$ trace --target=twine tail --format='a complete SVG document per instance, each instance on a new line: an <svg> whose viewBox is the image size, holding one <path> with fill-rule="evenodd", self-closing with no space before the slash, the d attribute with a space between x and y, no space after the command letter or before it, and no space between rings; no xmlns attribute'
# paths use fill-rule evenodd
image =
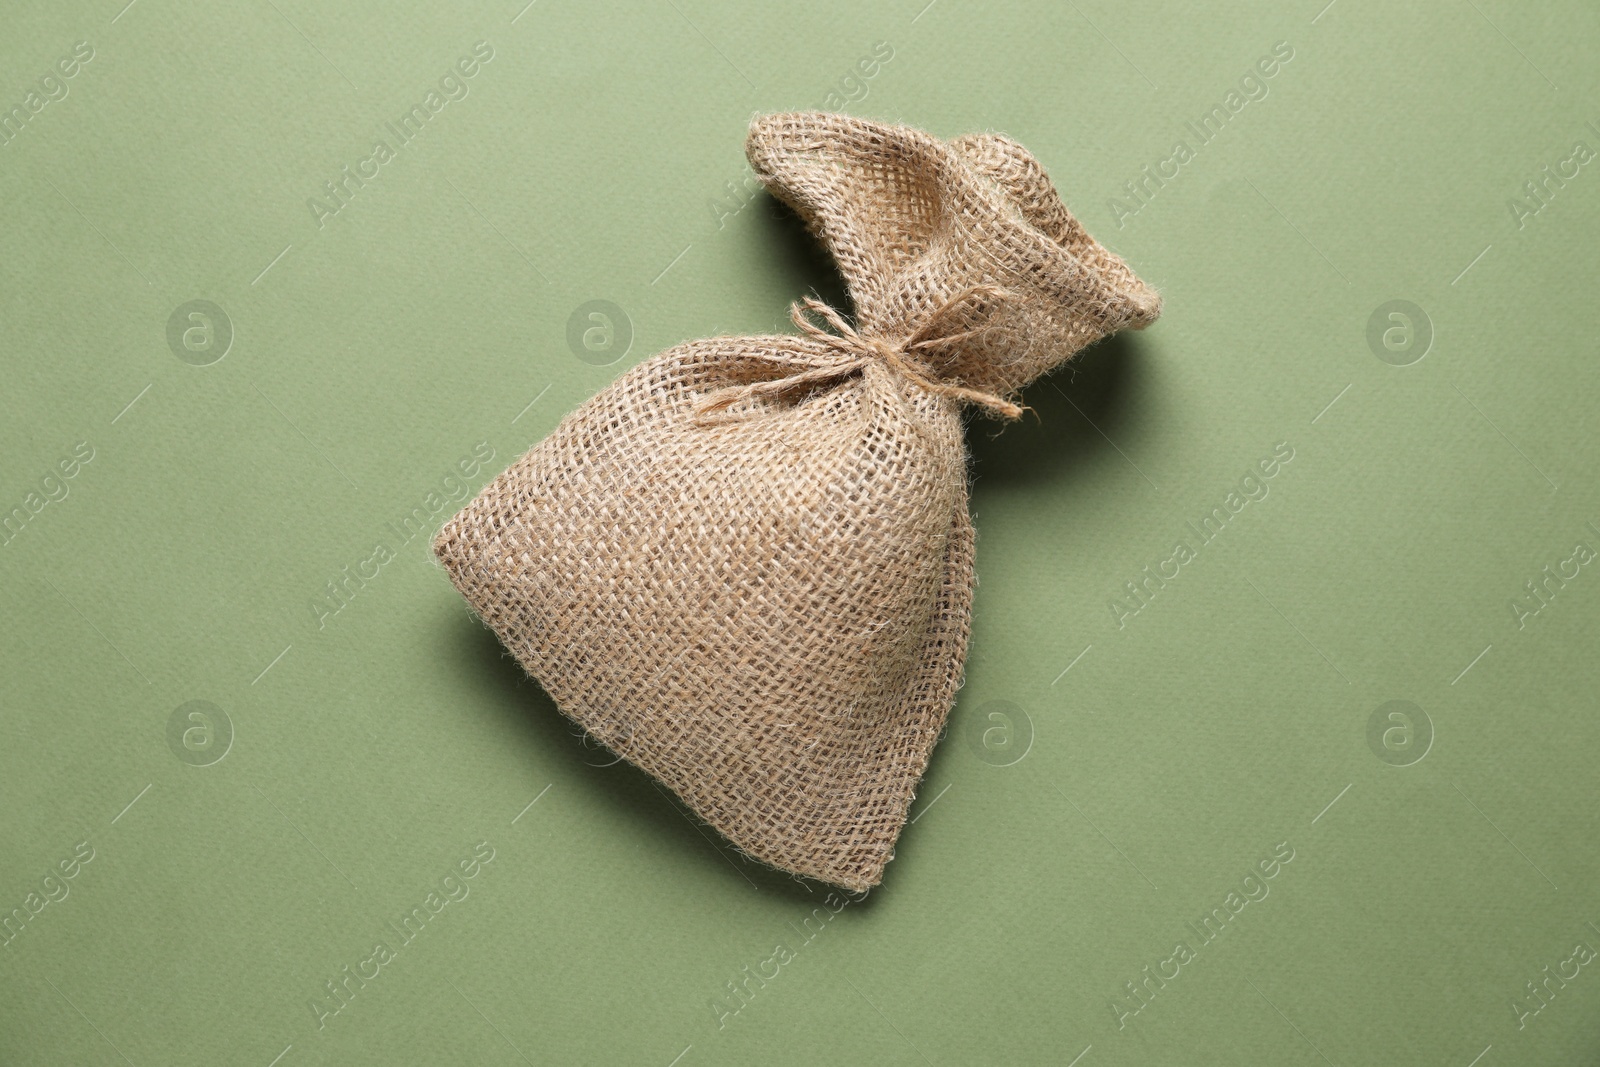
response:
<svg viewBox="0 0 1600 1067"><path fill-rule="evenodd" d="M1007 421L1016 421L1025 412L1031 409L1007 400L999 395L966 387L957 383L937 381L924 376L909 363L895 361L900 372L907 378L927 391L950 399L973 404L994 416Z"/></svg>
<svg viewBox="0 0 1600 1067"><path fill-rule="evenodd" d="M907 339L903 348L908 351L923 351L936 349L980 335L984 331L982 326L950 334L942 334L938 332L950 314L970 303L982 300L1004 301L1013 294L996 285L984 283L967 287L939 305L924 324ZM913 368L905 373L929 391L980 407L989 414L1007 421L1015 421L1032 408L1017 404L997 394L965 387L959 381L947 382L931 380Z"/></svg>

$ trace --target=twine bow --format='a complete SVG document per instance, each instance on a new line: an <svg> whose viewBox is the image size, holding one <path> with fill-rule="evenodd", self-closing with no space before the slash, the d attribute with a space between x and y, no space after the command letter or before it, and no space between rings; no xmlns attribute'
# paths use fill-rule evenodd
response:
<svg viewBox="0 0 1600 1067"><path fill-rule="evenodd" d="M798 389L850 376L877 359L915 385L935 395L978 405L995 416L1012 421L1028 409L990 392L965 387L958 381L938 378L916 354L952 344L981 333L981 327L950 334L939 334L940 328L953 310L979 297L1004 298L1005 291L989 284L970 287L941 304L924 325L903 340L892 341L859 333L834 308L812 297L791 305L791 318L801 331L819 341L837 358L776 379L723 387L708 394L695 406L695 419L702 424L713 421L705 418L749 397L780 395ZM831 330L818 325L812 317L819 317Z"/></svg>

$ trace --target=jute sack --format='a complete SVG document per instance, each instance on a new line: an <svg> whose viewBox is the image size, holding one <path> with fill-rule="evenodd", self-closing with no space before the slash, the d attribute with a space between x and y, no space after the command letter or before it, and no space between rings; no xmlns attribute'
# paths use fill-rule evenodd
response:
<svg viewBox="0 0 1600 1067"><path fill-rule="evenodd" d="M563 711L602 743L658 779L742 851L775 867L859 891L878 884L963 676L974 574L961 408L967 404L1009 419L1022 411L1008 397L1098 337L1155 320L1160 298L1070 216L1037 161L1015 141L984 133L942 142L921 132L827 113L760 117L750 128L746 154L763 183L801 216L835 257L854 303L855 325L813 300L793 310L799 335L710 338L678 345L636 366L574 412L465 507L439 532L433 548L466 600Z"/></svg>

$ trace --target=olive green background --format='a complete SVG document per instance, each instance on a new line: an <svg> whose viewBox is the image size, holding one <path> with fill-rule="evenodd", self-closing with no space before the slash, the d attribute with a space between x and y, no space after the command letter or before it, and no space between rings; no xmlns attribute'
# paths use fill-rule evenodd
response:
<svg viewBox="0 0 1600 1067"><path fill-rule="evenodd" d="M1583 3L1219 4L726 3L208 4L11 4L0 49L0 105L28 116L0 153L0 512L32 515L1 547L0 915L29 915L0 952L0 1063L17 1064L609 1063L1550 1064L1600 1060L1600 975L1574 947L1600 948L1595 811L1600 573L1574 547L1600 548L1595 273L1600 163L1568 163L1576 141L1600 149L1600 15ZM1024 424L970 423L980 578L967 680L882 887L852 903L745 860L642 775L586 743L474 620L417 537L405 542L388 524L485 482L625 368L685 338L787 329L787 303L811 291L842 300L829 264L789 216L748 186L741 139L752 112L829 106L950 135L995 128L1029 145L1084 223L1165 294L1164 318L1030 387ZM333 1016L328 989L483 842L495 856ZM494 53L406 146L386 130L481 41ZM1205 146L1188 130L1282 41L1294 54ZM1207 544L1191 528L1279 446L1293 455ZM307 203L381 139L396 155L321 224ZM1196 552L1134 615L1123 585L1164 564L1180 540ZM1141 204L1123 188L1183 139L1195 154ZM94 54L37 113L24 100L80 40ZM1208 944L1190 926L1244 887L1266 887ZM168 318L195 299L226 316L190 320L192 348L168 344ZM94 854L42 909L44 878L83 841ZM329 582L377 565L337 613L312 607ZM1167 968L1180 940L1194 955L1139 1005L1125 985ZM1378 322L1397 352L1369 344L1369 318L1394 299L1421 310ZM94 458L46 490L40 484L82 442ZM1538 178L1545 203L1520 222L1508 203ZM1268 881L1243 881L1275 848L1294 857Z"/></svg>

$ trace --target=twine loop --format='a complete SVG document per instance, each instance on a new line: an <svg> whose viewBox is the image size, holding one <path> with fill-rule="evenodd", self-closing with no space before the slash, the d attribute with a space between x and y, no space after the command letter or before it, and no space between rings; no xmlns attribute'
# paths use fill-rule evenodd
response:
<svg viewBox="0 0 1600 1067"><path fill-rule="evenodd" d="M881 362L918 387L936 395L978 406L1004 420L1016 420L1028 409L991 392L968 388L956 380L939 378L917 355L978 335L983 327L947 334L938 332L952 312L972 301L984 298L1004 298L1005 291L990 284L969 287L941 304L919 330L898 341L861 334L832 307L813 297L791 305L791 319L802 332L819 341L834 358L780 378L724 387L711 392L695 406L696 422L710 422L705 418L749 397L778 395L856 374L873 361Z"/></svg>

